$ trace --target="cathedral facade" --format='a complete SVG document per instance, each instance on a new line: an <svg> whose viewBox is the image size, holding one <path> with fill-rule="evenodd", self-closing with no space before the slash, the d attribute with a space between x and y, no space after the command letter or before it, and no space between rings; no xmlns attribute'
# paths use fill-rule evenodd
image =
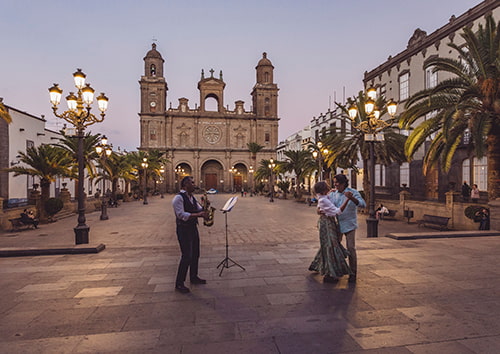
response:
<svg viewBox="0 0 500 354"><path fill-rule="evenodd" d="M278 88L273 78L274 67L265 52L256 67L256 82L251 92L252 106L248 112L244 109L244 101L235 101L233 111L224 106L224 84L222 72L216 77L212 68L206 76L203 70L197 86L200 94L199 103L191 107L187 98L179 98L177 107L167 107L167 95L168 87L164 72L164 60L153 42L152 48L144 58L144 74L139 81L141 93L140 128L141 133L140 150L146 151L156 149L164 152L168 162L165 168L164 182L167 193L178 191L180 180L187 175L193 176L200 188L205 189L215 188L219 191L233 191L248 190L254 187L252 174L257 168L257 164L263 159L275 158L278 139ZM248 147L248 143L256 143L264 147L256 154L252 154ZM207 110L207 100L216 101L216 109Z"/></svg>

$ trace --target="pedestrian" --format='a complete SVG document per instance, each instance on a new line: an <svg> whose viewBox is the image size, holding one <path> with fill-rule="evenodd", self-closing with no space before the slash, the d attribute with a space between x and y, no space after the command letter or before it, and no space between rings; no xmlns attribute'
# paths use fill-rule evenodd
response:
<svg viewBox="0 0 500 354"><path fill-rule="evenodd" d="M489 212L487 208L483 208L475 214L479 219L480 224L479 226L479 230L490 230L490 221Z"/></svg>
<svg viewBox="0 0 500 354"><path fill-rule="evenodd" d="M353 274L346 261L348 253L339 241L340 232L336 216L342 213L349 201L348 197L338 209L328 198L328 193L330 188L326 182L321 181L314 184L313 190L317 194L318 204L318 211L320 215L318 222L320 244L320 248L310 266L308 270L318 272L324 276L324 282L336 282L338 278L347 274L351 275Z"/></svg>
<svg viewBox="0 0 500 354"><path fill-rule="evenodd" d="M376 219L379 220L385 216L389 214L389 210L382 204L380 204L380 205L376 210Z"/></svg>
<svg viewBox="0 0 500 354"><path fill-rule="evenodd" d="M462 186L462 194L463 202L468 202L471 195L471 188L467 183L465 180Z"/></svg>
<svg viewBox="0 0 500 354"><path fill-rule="evenodd" d="M198 273L198 264L200 253L200 244L198 228L198 217L207 218L207 214L202 207L197 201L193 195L196 188L194 180L192 176L186 176L181 181L181 191L173 198L172 203L176 218L176 232L181 252L181 258L178 269L175 286L175 290L184 293L189 293L190 289L184 285L189 268L190 284L206 284L206 280L199 278Z"/></svg>
<svg viewBox="0 0 500 354"><path fill-rule="evenodd" d="M353 203L348 203L345 210L338 217L340 231L339 242L341 242L344 234L345 236L348 253L349 265L353 273L349 278L349 282L355 282L357 278L357 257L355 243L355 238L356 230L358 226L357 221L357 207L366 208L366 203L357 190L348 187L349 181L346 175L342 174L338 174L333 178L335 190L327 195L334 205L338 207L343 204L346 199L350 199Z"/></svg>
<svg viewBox="0 0 500 354"><path fill-rule="evenodd" d="M478 188L477 184L473 184L472 187L472 189L470 193L471 198L473 203L478 203L478 201L480 197L480 192Z"/></svg>
<svg viewBox="0 0 500 354"><path fill-rule="evenodd" d="M26 225L33 225L36 230L38 228L39 220L35 218L32 211L27 209L23 209L25 210L21 213L20 214L21 222Z"/></svg>

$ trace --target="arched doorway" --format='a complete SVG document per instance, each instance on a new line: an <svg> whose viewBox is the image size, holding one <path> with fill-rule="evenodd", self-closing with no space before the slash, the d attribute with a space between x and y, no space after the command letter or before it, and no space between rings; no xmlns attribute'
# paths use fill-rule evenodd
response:
<svg viewBox="0 0 500 354"><path fill-rule="evenodd" d="M208 160L202 165L201 172L201 180L198 186L203 189L208 190L212 188L216 189L222 192L224 188L223 187L224 184L223 179L223 168L220 162L213 160Z"/></svg>
<svg viewBox="0 0 500 354"><path fill-rule="evenodd" d="M248 186L248 170L246 166L242 163L238 163L234 165L234 170L232 174L233 181L232 185L235 192L248 191L249 187Z"/></svg>

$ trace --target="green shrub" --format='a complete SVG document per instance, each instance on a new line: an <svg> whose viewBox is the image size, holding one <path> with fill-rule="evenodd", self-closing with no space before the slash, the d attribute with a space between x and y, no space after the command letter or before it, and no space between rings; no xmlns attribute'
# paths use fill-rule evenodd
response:
<svg viewBox="0 0 500 354"><path fill-rule="evenodd" d="M467 207L466 207L464 211L465 216L470 219L473 220L475 220L476 213L484 208L486 208L489 212L489 210L486 206L478 205L471 205Z"/></svg>
<svg viewBox="0 0 500 354"><path fill-rule="evenodd" d="M63 207L63 201L59 198L50 198L46 201L45 205L45 209L46 213L50 216L52 216L58 213Z"/></svg>

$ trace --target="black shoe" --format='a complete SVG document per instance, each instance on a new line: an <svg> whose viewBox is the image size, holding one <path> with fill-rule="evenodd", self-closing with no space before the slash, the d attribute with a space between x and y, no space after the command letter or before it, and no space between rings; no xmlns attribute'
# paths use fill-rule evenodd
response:
<svg viewBox="0 0 500 354"><path fill-rule="evenodd" d="M191 284L206 284L207 282L207 281L198 277L194 278L193 278L190 280Z"/></svg>
<svg viewBox="0 0 500 354"><path fill-rule="evenodd" d="M190 291L190 289L183 285L176 285L175 288L175 290L180 292L183 293L189 293Z"/></svg>
<svg viewBox="0 0 500 354"><path fill-rule="evenodd" d="M357 279L356 275L350 275L348 281L350 283L355 283L356 281L356 277Z"/></svg>
<svg viewBox="0 0 500 354"><path fill-rule="evenodd" d="M324 283L334 283L338 282L339 279L334 277L328 276L324 276L324 280L323 278Z"/></svg>

